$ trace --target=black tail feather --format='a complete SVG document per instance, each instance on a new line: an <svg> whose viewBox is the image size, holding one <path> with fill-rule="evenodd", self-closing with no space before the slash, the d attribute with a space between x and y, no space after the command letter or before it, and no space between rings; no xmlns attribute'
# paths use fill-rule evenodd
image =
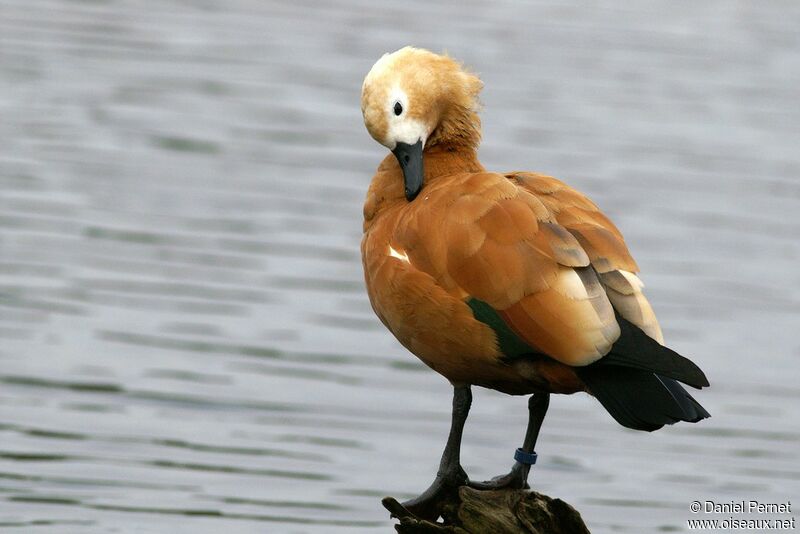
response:
<svg viewBox="0 0 800 534"><path fill-rule="evenodd" d="M575 367L574 370L590 391L621 425L637 430L652 431L678 421L697 422L711 415L677 382L680 381L697 388L708 386L708 381L703 372L691 361L652 339L640 329L618 315L617 320L620 325L621 335L608 354L599 360L585 367Z"/></svg>
<svg viewBox="0 0 800 534"><path fill-rule="evenodd" d="M698 389L709 386L709 382L701 369L691 361L651 338L635 325L617 315L617 321L620 326L621 333L619 338L612 347L611 352L592 365L604 366L609 365L627 367L653 372L663 376L672 378Z"/></svg>
<svg viewBox="0 0 800 534"><path fill-rule="evenodd" d="M682 420L690 422L697 422L711 416L677 381L669 378L656 375L669 390L674 399L681 407L683 414Z"/></svg>
<svg viewBox="0 0 800 534"><path fill-rule="evenodd" d="M577 367L575 371L591 392L614 418L621 425L637 430L653 431L678 421L696 422L710 416L708 412L676 381L670 378L661 376L649 371L617 366L591 366Z"/></svg>

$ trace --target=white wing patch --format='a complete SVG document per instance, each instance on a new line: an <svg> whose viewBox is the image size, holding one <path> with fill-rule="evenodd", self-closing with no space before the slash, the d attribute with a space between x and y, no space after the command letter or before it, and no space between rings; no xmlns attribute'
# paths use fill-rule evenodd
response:
<svg viewBox="0 0 800 534"><path fill-rule="evenodd" d="M390 245L388 249L389 256L396 258L406 263L411 264L408 255L404 252L399 252Z"/></svg>

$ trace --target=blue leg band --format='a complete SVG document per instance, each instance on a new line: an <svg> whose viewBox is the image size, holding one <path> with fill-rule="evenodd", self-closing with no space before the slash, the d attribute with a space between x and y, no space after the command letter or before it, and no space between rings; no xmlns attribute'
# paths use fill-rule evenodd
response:
<svg viewBox="0 0 800 534"><path fill-rule="evenodd" d="M514 455L514 459L519 462L523 464L532 465L536 463L538 456L536 452L529 453L525 452L522 448L518 448Z"/></svg>

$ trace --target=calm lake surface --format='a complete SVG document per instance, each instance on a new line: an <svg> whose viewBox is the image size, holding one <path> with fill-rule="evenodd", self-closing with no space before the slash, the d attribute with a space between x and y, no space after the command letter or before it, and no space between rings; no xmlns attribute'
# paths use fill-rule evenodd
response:
<svg viewBox="0 0 800 534"><path fill-rule="evenodd" d="M266 2L257 0L111 1L1 0L0 5L0 528L4 532L375 533L392 531L380 496L410 497L427 487L435 473L449 424L450 386L403 349L374 317L366 297L360 264L361 206L370 177L386 151L370 139L360 119L359 94L363 77L380 54L410 44L448 51L478 71L485 82L483 163L494 170L536 170L560 177L590 195L618 223L636 257L669 344L704 367L714 387L697 395L714 418L649 434L624 430L589 396L554 397L539 443L540 462L530 479L536 489L576 505L594 533L684 531L689 513L691 500L800 502L800 27L799 2L754 2L443 2ZM525 429L526 400L477 389L462 448L464 468L477 480L507 471Z"/></svg>

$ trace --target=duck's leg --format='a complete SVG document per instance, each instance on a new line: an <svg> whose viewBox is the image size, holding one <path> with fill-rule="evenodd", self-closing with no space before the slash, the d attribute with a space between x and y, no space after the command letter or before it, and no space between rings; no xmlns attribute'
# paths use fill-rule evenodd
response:
<svg viewBox="0 0 800 534"><path fill-rule="evenodd" d="M477 489L488 490L492 489L511 488L519 489L528 488L527 480L530 469L536 458L534 450L540 429L549 405L549 392L533 394L529 400L529 420L523 444L515 456L517 460L509 473L496 477L489 481L481 482L470 482L469 485Z"/></svg>
<svg viewBox="0 0 800 534"><path fill-rule="evenodd" d="M435 480L428 489L419 496L403 503L403 507L417 517L434 520L439 516L443 497L449 492L456 491L458 487L467 484L468 478L460 463L460 451L463 429L471 405L472 397L470 386L454 386L452 419L450 431Z"/></svg>

